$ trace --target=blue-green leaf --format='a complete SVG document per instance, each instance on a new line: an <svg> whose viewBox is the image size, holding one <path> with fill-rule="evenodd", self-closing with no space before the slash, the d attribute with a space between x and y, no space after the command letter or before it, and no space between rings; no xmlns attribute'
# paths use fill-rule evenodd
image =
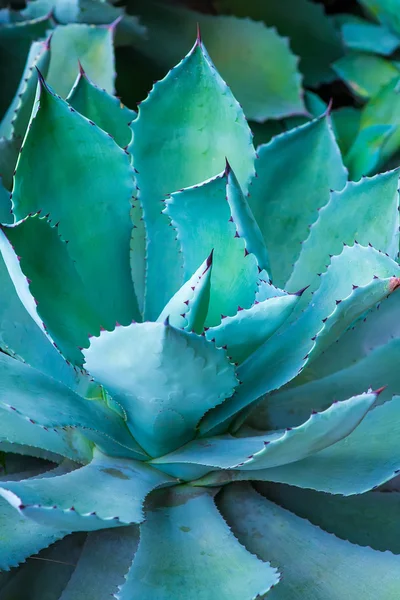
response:
<svg viewBox="0 0 400 600"><path fill-rule="evenodd" d="M140 526L140 540L138 550L125 582L116 596L119 600L130 600L135 597L145 600L187 600L189 590L195 590L197 600L253 600L260 595L264 594L279 581L279 575L275 569L248 552L234 537L216 508L211 494L204 490L195 491L190 488L182 487L158 494L146 511L146 521Z"/></svg>

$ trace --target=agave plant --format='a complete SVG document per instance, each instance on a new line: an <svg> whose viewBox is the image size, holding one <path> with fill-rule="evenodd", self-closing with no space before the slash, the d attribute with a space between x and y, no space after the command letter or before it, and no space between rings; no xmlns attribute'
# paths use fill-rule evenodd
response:
<svg viewBox="0 0 400 600"><path fill-rule="evenodd" d="M245 116L198 38L192 50L151 92L136 114L91 82L82 69L66 101L55 93L39 72L38 96L17 163L11 200L1 195L3 214L13 217L1 226L0 371L0 450L11 452L12 470L0 480L0 557L2 598L23 598L28 586L41 598L145 600L210 599L248 600L256 598L339 600L351 597L397 600L400 587L397 524L400 493L371 491L394 478L400 466L398 442L400 404L397 368L400 268L396 261L399 247L398 172L346 184L346 174L327 114L275 139L255 152ZM43 571L32 567L33 562L11 569L55 542L40 558L49 561ZM15 459L16 454L46 460L43 468Z"/></svg>

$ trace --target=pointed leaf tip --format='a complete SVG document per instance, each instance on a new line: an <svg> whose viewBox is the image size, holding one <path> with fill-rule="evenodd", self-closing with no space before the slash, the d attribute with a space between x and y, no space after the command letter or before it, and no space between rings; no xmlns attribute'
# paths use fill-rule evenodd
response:
<svg viewBox="0 0 400 600"><path fill-rule="evenodd" d="M169 314L164 321L164 325L167 326L171 325L170 324L170 319Z"/></svg>
<svg viewBox="0 0 400 600"><path fill-rule="evenodd" d="M123 15L119 15L114 21L107 25L107 27L110 31L115 32L116 28L123 18Z"/></svg>
<svg viewBox="0 0 400 600"><path fill-rule="evenodd" d="M391 278L389 286L390 292L394 292L396 289L400 287L400 278L396 277L392 277L394 278Z"/></svg>
<svg viewBox="0 0 400 600"><path fill-rule="evenodd" d="M373 393L377 396L379 396L387 387L387 385L383 386L372 392Z"/></svg>
<svg viewBox="0 0 400 600"><path fill-rule="evenodd" d="M197 22L197 30L196 41L196 45L200 46L202 43L201 31L199 22Z"/></svg>
<svg viewBox="0 0 400 600"><path fill-rule="evenodd" d="M50 50L51 48L51 43L53 35L53 31L43 43L46 50Z"/></svg>
<svg viewBox="0 0 400 600"><path fill-rule="evenodd" d="M225 157L225 169L224 173L226 177L227 176L231 173L232 169L229 162L227 157Z"/></svg>
<svg viewBox="0 0 400 600"><path fill-rule="evenodd" d="M213 262L213 258L214 248L213 248L210 253L206 261L207 270L210 266L211 266Z"/></svg>
<svg viewBox="0 0 400 600"><path fill-rule="evenodd" d="M309 285L306 286L293 294L294 295L298 296L302 296L302 294L311 286Z"/></svg>
<svg viewBox="0 0 400 600"><path fill-rule="evenodd" d="M79 72L81 76L86 77L86 74L82 64L79 58L78 60Z"/></svg>
<svg viewBox="0 0 400 600"><path fill-rule="evenodd" d="M44 78L41 72L37 66L35 66L35 68L37 72L39 84L41 85L41 88L43 88L47 90L48 88Z"/></svg>

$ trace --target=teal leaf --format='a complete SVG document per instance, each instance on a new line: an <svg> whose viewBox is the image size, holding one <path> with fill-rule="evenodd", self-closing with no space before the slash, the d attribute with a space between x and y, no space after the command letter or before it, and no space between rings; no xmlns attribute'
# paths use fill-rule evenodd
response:
<svg viewBox="0 0 400 600"><path fill-rule="evenodd" d="M199 428L203 435L225 421L263 395L273 390L277 390L300 373L307 364L310 352L315 344L316 336L323 326L323 320L336 310L337 304L352 293L354 286L362 287L375 284L385 296L396 290L398 280L396 276L400 273L398 265L386 255L375 250L371 247L363 247L356 243L353 247L345 246L341 254L332 258L331 264L326 273L321 276L321 283L313 297L313 301L295 322L281 333L271 337L240 366L237 371L239 379L242 383L232 398L206 415ZM375 294L366 293L366 304L358 307L361 314L368 309L368 301L373 303L371 307L379 301ZM352 324L342 320L342 333ZM378 278L386 279L384 286ZM353 310L349 316L356 318ZM386 278L394 276L392 280Z"/></svg>
<svg viewBox="0 0 400 600"><path fill-rule="evenodd" d="M359 0L360 4L370 12L377 19L391 30L398 36L400 35L400 19L398 11L397 0L379 0L378 2L374 0Z"/></svg>
<svg viewBox="0 0 400 600"><path fill-rule="evenodd" d="M386 56L391 54L400 46L400 39L387 28L384 26L364 21L352 23L350 22L344 24L341 28L342 39L346 47L352 50L356 50L360 51L373 53Z"/></svg>
<svg viewBox="0 0 400 600"><path fill-rule="evenodd" d="M0 255L0 287L2 291L0 295L0 347L2 351L20 358L25 362L42 372L71 387L76 384L76 373L65 361L49 340L42 328L26 310L17 293L2 257Z"/></svg>
<svg viewBox="0 0 400 600"><path fill-rule="evenodd" d="M221 320L221 315L228 316L236 314L238 306L248 309L255 299L258 274L258 263L255 255L249 253L248 246L252 247L251 228L242 225L246 218L241 218L241 210L245 200L233 172L229 168L222 174L199 185L174 193L167 201L166 213L171 218L172 226L176 229L177 237L182 249L185 279L191 276L203 259L214 249L211 281L210 305L206 321L207 326L217 325ZM236 202L237 196L241 197L242 207ZM236 223L235 217L237 217L242 226ZM256 241L253 247L260 248Z"/></svg>
<svg viewBox="0 0 400 600"><path fill-rule="evenodd" d="M68 244L59 236L58 227L51 224L47 220L36 215L9 227L1 227L0 248L19 296L28 311L36 321L39 316L39 326L43 320L45 329L66 359L76 365L83 365L83 356L78 348L89 345L88 334L99 334L101 321L95 306L90 302L86 288L69 255ZM37 244L39 238L41 243Z"/></svg>
<svg viewBox="0 0 400 600"><path fill-rule="evenodd" d="M197 423L207 410L214 407L232 394L237 383L233 366L228 361L224 350L218 349L204 338L172 327L168 322L132 324L128 327L118 327L112 332L102 332L99 338L91 338L90 348L84 351L87 370L99 381L122 406L126 412L128 426L142 447L152 456L158 456L173 450L194 437Z"/></svg>
<svg viewBox="0 0 400 600"><path fill-rule="evenodd" d="M332 124L337 142L341 152L342 156L345 156L352 145L358 133L360 124L361 114L361 109L350 106L345 106L332 111L331 114Z"/></svg>
<svg viewBox="0 0 400 600"><path fill-rule="evenodd" d="M234 14L243 17L247 16L257 20L263 20L268 27L276 27L280 35L287 37L290 41L290 46L296 55L300 57L300 69L304 76L305 85L314 87L319 84L331 81L335 77L330 67L332 62L339 58L343 53L343 48L341 40L330 18L324 14L323 7L309 0L248 0L245 4L239 0L217 0L216 4L220 11Z"/></svg>
<svg viewBox="0 0 400 600"><path fill-rule="evenodd" d="M31 46L23 74L20 83L13 100L0 124L0 137L24 136L29 122L35 99L37 84L36 72L35 68L39 69L42 74L46 77L50 61L50 39L45 42L33 42Z"/></svg>
<svg viewBox="0 0 400 600"><path fill-rule="evenodd" d="M145 277L147 260L146 255L146 232L143 217L143 212L139 200L133 198L131 213L132 229L130 245L130 261L132 280L134 284L135 294L137 299L140 315L143 316L144 308L145 286Z"/></svg>
<svg viewBox="0 0 400 600"><path fill-rule="evenodd" d="M134 458L143 459L145 455L130 435L123 420L113 411L107 408L103 402L94 400L87 400L81 397L60 383L46 376L25 364L10 357L0 352L0 406L8 410L12 410L22 418L32 419L36 425L49 428L74 427L83 430L86 436L90 438L92 434L98 433L104 444L109 439L122 446L128 454L133 454Z"/></svg>
<svg viewBox="0 0 400 600"><path fill-rule="evenodd" d="M209 307L210 291L210 284L212 268L212 252L207 259L200 266L191 278L183 285L168 303L156 321L163 323L167 318L173 327L180 328L199 334L203 332L204 325Z"/></svg>
<svg viewBox="0 0 400 600"><path fill-rule="evenodd" d="M399 71L393 63L381 57L360 52L352 52L341 58L332 65L333 69L355 95L361 99L366 100L374 96L387 84L394 78L398 78L400 74Z"/></svg>
<svg viewBox="0 0 400 600"><path fill-rule="evenodd" d="M248 486L225 487L218 503L221 511L241 543L264 560L271 560L273 564L279 564L282 574L282 580L278 586L271 591L270 596L272 600L308 600L326 600L330 598L360 597L364 600L373 600L380 598L387 600L397 600L400 581L399 570L400 558L388 552L383 553L351 544L325 532L285 510L264 498Z"/></svg>
<svg viewBox="0 0 400 600"><path fill-rule="evenodd" d="M14 444L28 446L36 454L35 449L41 449L47 452L69 458L71 460L84 463L90 461L92 454L92 449L90 443L82 436L78 439L78 432L73 430L51 429L41 427L33 423L27 419L23 419L13 411L0 410L0 441L3 447L6 443L10 451L21 452L21 448L13 449Z"/></svg>
<svg viewBox="0 0 400 600"><path fill-rule="evenodd" d="M155 319L172 296L182 285L182 265L174 230L168 226L168 218L161 211L161 201L166 195L182 188L192 186L218 174L224 169L226 156L234 170L242 189L246 192L250 176L254 173L254 161L255 153L251 140L251 134L241 109L228 88L216 71L203 45L198 41L186 57L162 80L155 85L149 96L139 107L139 114L132 124L134 143L129 147L133 155L140 200L146 225L146 248L147 258L146 281L145 318ZM169 265L168 280L160 281L159 265L163 262ZM208 247L188 274L189 278L212 249ZM188 106L192 107L190 111L184 109ZM179 130L179 136L174 135Z"/></svg>
<svg viewBox="0 0 400 600"><path fill-rule="evenodd" d="M76 567L62 595L62 600L88 600L92 598L99 600L107 600L118 591L118 586L122 584L136 551L139 540L139 531L136 525L119 528L90 532L87 537Z"/></svg>
<svg viewBox="0 0 400 600"><path fill-rule="evenodd" d="M209 328L206 332L206 339L215 340L215 344L219 347L226 347L229 358L240 365L246 359L270 337L275 333L288 318L294 309L299 299L299 294L289 294L270 298L263 301L258 301L248 309L241 309L232 317L226 317L218 326Z"/></svg>
<svg viewBox="0 0 400 600"><path fill-rule="evenodd" d="M75 263L77 272L85 283L88 298L97 306L103 328L112 329L117 321L126 325L139 316L130 272L129 255L130 239L132 226L130 218L131 198L134 192L133 170L128 157L107 134L71 108L68 104L50 90L41 79L40 108L29 129L18 164L14 182L13 197L13 210L17 220L25 218L29 213L41 212L48 214L53 223L59 223L58 232L61 238L68 242L68 254ZM71 211L71 198L74 198L74 211ZM110 228L115 232L113 236L109 235Z"/></svg>
<svg viewBox="0 0 400 600"><path fill-rule="evenodd" d="M400 554L400 525L397 517L400 505L400 493L396 492L389 493L377 491L370 492L360 495L345 497L307 490L284 485L266 484L259 484L258 488L267 494L268 498L301 517L342 539L348 540L355 544L371 547L382 552L389 550L395 554Z"/></svg>
<svg viewBox="0 0 400 600"><path fill-rule="evenodd" d="M341 192L333 192L328 203L319 212L318 219L311 227L308 238L302 245L301 252L290 278L285 287L290 291L295 291L302 285L311 284L310 288L303 297L307 295L316 288L319 282L318 273L323 273L329 263L329 256L340 254L344 244L352 245L355 241L366 246L370 244L379 251L389 254L393 259L397 258L399 247L399 195L398 191L399 171L392 171L369 178L365 178L356 183L350 181Z"/></svg>
<svg viewBox="0 0 400 600"><path fill-rule="evenodd" d="M275 569L248 552L234 537L215 506L212 496L204 490L195 491L189 488L181 487L160 494L149 505L146 515L146 521L141 525L139 546L131 568L126 577L126 581L116 596L119 600L129 600L134 597L139 597L143 600L185 600L189 590L196 590L196 597L200 600L253 600L259 595L264 594L279 581L279 575Z"/></svg>
<svg viewBox="0 0 400 600"><path fill-rule="evenodd" d="M47 31L52 27L52 22L48 14L35 19L4 24L0 25L0 78L3 83L0 98L0 115L2 116L7 110L14 97L19 85L25 66L31 46L31 43L45 36Z"/></svg>
<svg viewBox="0 0 400 600"><path fill-rule="evenodd" d="M397 473L400 466L400 459L396 450L398 442L399 430L399 424L400 396L395 396L393 399L373 409L353 432L346 438L312 456L297 462L279 467L251 472L252 479L285 483L299 487L346 496L365 493L393 478Z"/></svg>
<svg viewBox="0 0 400 600"><path fill-rule="evenodd" d="M271 468L292 463L314 454L348 436L359 424L376 401L377 393L370 393L354 397L346 401L334 404L324 412L312 414L306 422L296 428L269 432L256 431L254 436L236 438L230 435L195 440L172 453L152 461L156 465L164 468L180 477L179 470L180 463L199 465L222 469L236 469L248 472L248 477L252 478L251 472L260 469Z"/></svg>
<svg viewBox="0 0 400 600"><path fill-rule="evenodd" d="M11 205L10 192L3 186L1 175L0 178L0 223L5 224L9 224L13 222L13 218L12 214Z"/></svg>
<svg viewBox="0 0 400 600"><path fill-rule="evenodd" d="M269 253L273 278L276 285L283 286L290 276L293 266L301 251L301 243L307 236L309 225L317 219L317 210L328 201L330 189L342 189L346 180L346 172L327 116L325 116L276 137L270 143L259 147L256 165L257 177L253 180L248 201L251 209L264 237ZM310 282L303 280L297 290ZM327 164L331 165L329 169L325 169Z"/></svg>
<svg viewBox="0 0 400 600"><path fill-rule="evenodd" d="M388 125L372 125L359 131L355 138L354 142L344 158L349 174L350 179L357 181L366 175L375 173L379 170L379 166L383 161L383 151L387 142L396 132L396 126Z"/></svg>
<svg viewBox="0 0 400 600"><path fill-rule="evenodd" d="M19 482L0 482L0 495L22 515L40 523L68 531L87 531L142 522L144 519L143 504L147 494L155 488L173 484L175 480L143 463L129 459L108 457L96 449L93 459L88 465L59 476L24 480Z"/></svg>
<svg viewBox="0 0 400 600"><path fill-rule="evenodd" d="M110 94L114 93L114 84L115 74L113 40L114 28L73 23L75 24L59 25L54 31L52 39L52 55L47 79L50 86L62 97L66 98L74 84L79 71L79 60L90 79Z"/></svg>
<svg viewBox="0 0 400 600"><path fill-rule="evenodd" d="M119 99L99 87L89 79L82 67L81 68L78 77L67 99L68 103L76 110L89 119L93 121L102 129L111 135L119 146L124 147L128 145L131 140L132 132L129 127L130 122L136 117L136 113L123 105Z"/></svg>
<svg viewBox="0 0 400 600"><path fill-rule="evenodd" d="M247 118L262 122L270 118L274 119L306 112L301 93L301 76L297 70L298 58L291 52L288 40L279 36L274 28L268 28L261 22L256 22L248 18L240 19L233 16L223 16L207 15L179 7L163 6L160 2L143 1L135 3L135 14L139 15L148 33L135 45L145 55L156 61L161 66L168 69L175 65L191 44L198 23L202 38L220 74L227 83L243 108ZM273 61L264 61L263 56L275 56Z"/></svg>

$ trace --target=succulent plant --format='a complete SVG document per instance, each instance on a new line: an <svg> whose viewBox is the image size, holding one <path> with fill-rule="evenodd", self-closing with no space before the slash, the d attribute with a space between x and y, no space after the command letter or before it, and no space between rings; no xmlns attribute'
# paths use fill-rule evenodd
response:
<svg viewBox="0 0 400 600"><path fill-rule="evenodd" d="M256 598L340 600L351 597L397 600L400 586L397 517L400 493L375 490L394 478L400 467L398 450L400 382L397 372L400 268L398 171L348 183L328 113L255 149L244 114L198 38L190 53L153 89L136 114L90 80L83 67L66 101L55 92L39 71L38 94L17 163L11 199L0 195L2 215L12 215L1 227L0 366L0 451L11 453L0 483L0 580L2 599L23 598L29 585L33 598L147 600L210 599L248 600ZM25 559L51 546L36 558L45 562L41 570Z"/></svg>

